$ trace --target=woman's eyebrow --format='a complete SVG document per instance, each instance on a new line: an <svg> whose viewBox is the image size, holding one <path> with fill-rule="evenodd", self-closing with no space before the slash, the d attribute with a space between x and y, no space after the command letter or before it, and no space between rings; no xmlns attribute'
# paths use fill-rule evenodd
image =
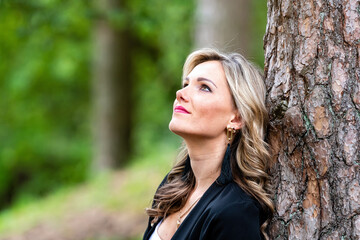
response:
<svg viewBox="0 0 360 240"><path fill-rule="evenodd" d="M199 82L204 81L206 81L211 83L217 88L216 84L211 80L203 77L201 77L197 78L198 83ZM189 77L187 77L183 80L186 81L190 81Z"/></svg>

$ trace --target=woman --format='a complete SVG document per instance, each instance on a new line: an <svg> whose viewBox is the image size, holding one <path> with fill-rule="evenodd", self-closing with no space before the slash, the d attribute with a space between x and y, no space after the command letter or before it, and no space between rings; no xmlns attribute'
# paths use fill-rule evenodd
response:
<svg viewBox="0 0 360 240"><path fill-rule="evenodd" d="M184 139L184 150L180 155L179 160L162 182L155 194L152 207L146 210L149 216L149 223L143 239L159 240L180 239L184 240L239 239L261 239L266 238L265 229L269 218L273 211L273 204L269 196L269 187L267 169L269 154L264 141L265 128L267 123L267 113L264 101L266 92L262 76L256 68L239 54L234 53L227 55L211 49L202 49L189 55L184 65L183 72L183 88L177 91L172 118L169 125L170 130Z"/></svg>

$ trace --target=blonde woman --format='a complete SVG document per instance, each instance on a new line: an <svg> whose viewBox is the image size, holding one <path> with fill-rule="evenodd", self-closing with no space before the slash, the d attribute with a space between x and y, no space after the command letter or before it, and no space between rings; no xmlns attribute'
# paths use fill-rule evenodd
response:
<svg viewBox="0 0 360 240"><path fill-rule="evenodd" d="M194 52L188 56L183 69L183 88L177 91L173 109L173 114L169 126L170 130L184 139L184 148L178 161L160 185L155 194L152 207L146 210L149 216L149 223L143 238L145 240L179 240L246 239L246 240L267 238L265 228L273 210L273 204L269 195L269 187L267 169L269 154L264 140L265 129L267 122L267 113L264 102L266 92L262 76L258 70L238 53L224 54L212 49L203 49Z"/></svg>

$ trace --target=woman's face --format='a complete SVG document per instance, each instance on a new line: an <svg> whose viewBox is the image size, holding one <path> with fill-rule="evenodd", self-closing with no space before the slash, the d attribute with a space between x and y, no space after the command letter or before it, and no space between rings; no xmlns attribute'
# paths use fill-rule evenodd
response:
<svg viewBox="0 0 360 240"><path fill-rule="evenodd" d="M190 138L216 138L226 140L226 127L232 124L237 115L235 109L222 65L219 61L207 61L196 66L183 81L183 88L177 91L172 118L169 125L169 129L185 139Z"/></svg>

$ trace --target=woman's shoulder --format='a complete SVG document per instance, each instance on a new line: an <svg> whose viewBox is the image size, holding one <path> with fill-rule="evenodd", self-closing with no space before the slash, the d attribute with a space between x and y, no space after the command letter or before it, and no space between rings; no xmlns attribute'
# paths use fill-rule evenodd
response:
<svg viewBox="0 0 360 240"><path fill-rule="evenodd" d="M203 239L234 239L234 236L241 237L237 239L261 239L261 233L260 229L261 223L261 210L254 199L246 193L235 183L228 183L223 189L211 202L207 207L207 210L203 216L205 217L203 228Z"/></svg>
<svg viewBox="0 0 360 240"><path fill-rule="evenodd" d="M244 191L236 182L232 181L225 186L221 192L221 200L225 201L238 202L240 203L249 202L255 203L256 201L253 197Z"/></svg>
<svg viewBox="0 0 360 240"><path fill-rule="evenodd" d="M251 196L244 191L239 185L234 182L231 182L224 187L223 191L219 194L213 200L209 206L213 212L217 213L223 213L227 211L233 212L235 214L239 214L237 213L247 211L249 210L257 212L258 214L261 210L260 204Z"/></svg>

